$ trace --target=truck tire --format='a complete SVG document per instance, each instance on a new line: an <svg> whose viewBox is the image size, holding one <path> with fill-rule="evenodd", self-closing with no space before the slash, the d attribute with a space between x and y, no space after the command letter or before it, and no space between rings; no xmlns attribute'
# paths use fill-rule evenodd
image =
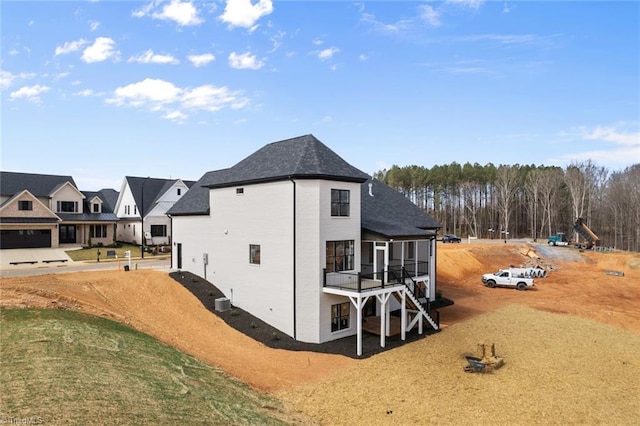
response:
<svg viewBox="0 0 640 426"><path fill-rule="evenodd" d="M554 243L556 242L551 241L548 241L548 245L553 246L557 245Z"/></svg>
<svg viewBox="0 0 640 426"><path fill-rule="evenodd" d="M493 280L488 280L486 284L488 288L494 288L496 285L495 281Z"/></svg>
<svg viewBox="0 0 640 426"><path fill-rule="evenodd" d="M516 289L522 291L526 289L527 287L526 283L522 282L520 282L516 285Z"/></svg>

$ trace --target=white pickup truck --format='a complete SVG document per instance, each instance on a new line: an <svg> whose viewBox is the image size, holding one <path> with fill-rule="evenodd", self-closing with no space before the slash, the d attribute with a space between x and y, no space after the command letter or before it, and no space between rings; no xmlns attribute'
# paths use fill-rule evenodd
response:
<svg viewBox="0 0 640 426"><path fill-rule="evenodd" d="M502 269L492 274L484 274L482 277L482 282L487 286L491 288L496 287L514 287L519 290L524 290L535 285L533 278L528 278L524 276L526 274L514 272L510 269Z"/></svg>

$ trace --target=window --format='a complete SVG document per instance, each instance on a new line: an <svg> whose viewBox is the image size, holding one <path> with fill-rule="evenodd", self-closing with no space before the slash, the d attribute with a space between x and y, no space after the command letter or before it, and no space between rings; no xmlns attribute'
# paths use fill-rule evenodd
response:
<svg viewBox="0 0 640 426"><path fill-rule="evenodd" d="M134 205L134 215L138 214L137 213L137 207L138 206Z"/></svg>
<svg viewBox="0 0 640 426"><path fill-rule="evenodd" d="M78 203L73 201L58 201L57 204L57 211L60 212L68 212L73 213L78 212Z"/></svg>
<svg viewBox="0 0 640 426"><path fill-rule="evenodd" d="M250 263L253 264L257 264L259 265L261 263L260 258L260 254L261 246L252 244L250 246Z"/></svg>
<svg viewBox="0 0 640 426"><path fill-rule="evenodd" d="M93 206L92 211L93 209L93 213L100 213L100 205L99 203L95 203L91 206Z"/></svg>
<svg viewBox="0 0 640 426"><path fill-rule="evenodd" d="M166 237L167 235L167 226L165 225L151 225L150 229L152 238L153 237Z"/></svg>
<svg viewBox="0 0 640 426"><path fill-rule="evenodd" d="M244 193L244 188L236 188L236 195L243 195Z"/></svg>
<svg viewBox="0 0 640 426"><path fill-rule="evenodd" d="M21 210L33 210L32 201L28 200L21 200L19 201L18 202L18 209Z"/></svg>
<svg viewBox="0 0 640 426"><path fill-rule="evenodd" d="M91 238L106 238L107 236L107 225L90 225L90 234Z"/></svg>
<svg viewBox="0 0 640 426"><path fill-rule="evenodd" d="M415 242L411 241L407 243L407 254L406 258L409 259L415 259Z"/></svg>
<svg viewBox="0 0 640 426"><path fill-rule="evenodd" d="M177 188L177 195L180 196L181 194L181 188Z"/></svg>
<svg viewBox="0 0 640 426"><path fill-rule="evenodd" d="M350 190L331 189L331 216L350 216Z"/></svg>
<svg viewBox="0 0 640 426"><path fill-rule="evenodd" d="M336 272L354 269L354 240L349 240L345 241L327 241L326 246L326 268L327 272Z"/></svg>
<svg viewBox="0 0 640 426"><path fill-rule="evenodd" d="M331 314L332 318L331 323L331 331L333 332L349 328L350 312L350 302L340 303L342 304L331 305Z"/></svg>

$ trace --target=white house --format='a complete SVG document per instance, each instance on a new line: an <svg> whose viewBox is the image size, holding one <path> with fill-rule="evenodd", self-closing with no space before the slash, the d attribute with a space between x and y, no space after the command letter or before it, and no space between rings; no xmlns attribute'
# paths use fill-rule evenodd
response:
<svg viewBox="0 0 640 426"><path fill-rule="evenodd" d="M144 231L146 245L162 245L169 244L171 239L170 221L166 213L189 189L195 183L191 181L185 181L178 179L164 179L145 177L138 177L126 176L123 181L117 202L114 210L119 219L116 234L116 240L124 242L130 242L138 245L142 244L142 236Z"/></svg>
<svg viewBox="0 0 640 426"><path fill-rule="evenodd" d="M350 165L311 134L269 144L230 168L207 173L167 212L172 219L173 236L172 267L191 272L210 281L231 299L232 304L245 310L299 341L320 343L358 334L357 354L362 355L362 324L365 316L380 316L381 346L389 334L390 312L400 310L402 340L407 330L417 326L422 333L423 323L437 329L439 324L429 315L429 304L436 296L435 256L437 223L401 194Z"/></svg>

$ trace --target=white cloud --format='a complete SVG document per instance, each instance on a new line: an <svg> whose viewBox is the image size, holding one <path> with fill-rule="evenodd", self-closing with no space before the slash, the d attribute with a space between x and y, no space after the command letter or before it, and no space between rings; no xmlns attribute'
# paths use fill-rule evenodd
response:
<svg viewBox="0 0 640 426"><path fill-rule="evenodd" d="M87 43L82 37L81 39L74 41L69 42L65 42L62 46L57 46L55 50L55 56L67 54L71 53L78 50Z"/></svg>
<svg viewBox="0 0 640 426"><path fill-rule="evenodd" d="M259 0L254 5L251 0L228 0L224 11L220 18L221 20L229 25L229 27L241 27L246 28L252 31L257 28L256 23L261 17L272 13L273 9L273 5L271 0Z"/></svg>
<svg viewBox="0 0 640 426"><path fill-rule="evenodd" d="M154 109L163 104L175 102L182 90L171 83L163 80L148 78L140 82L117 88L114 93L114 97L107 99L107 103L115 104L119 106L128 105L137 107L146 105L150 105Z"/></svg>
<svg viewBox="0 0 640 426"><path fill-rule="evenodd" d="M95 31L99 28L100 24L100 22L96 21L89 21L90 29L91 32Z"/></svg>
<svg viewBox="0 0 640 426"><path fill-rule="evenodd" d="M484 0L446 0L446 2L444 3L457 5L471 8L477 10L481 7L480 6L484 3Z"/></svg>
<svg viewBox="0 0 640 426"><path fill-rule="evenodd" d="M193 88L181 88L168 81L148 78L140 82L117 88L112 97L108 98L105 102L118 106L126 106L144 108L153 111L162 111L164 118L181 123L189 117L183 110L189 110L215 112L225 108L239 109L248 105L249 101L238 92L234 92L226 87L219 87L211 85L204 85Z"/></svg>
<svg viewBox="0 0 640 426"><path fill-rule="evenodd" d="M16 78L17 77L10 72L4 70L0 70L0 88L3 89L7 89Z"/></svg>
<svg viewBox="0 0 640 426"><path fill-rule="evenodd" d="M34 73L27 73L13 74L10 72L4 70L0 70L0 89L6 89L14 82L20 80L26 80L34 78L37 75Z"/></svg>
<svg viewBox="0 0 640 426"><path fill-rule="evenodd" d="M232 52L228 58L229 64L232 68L241 69L252 69L256 70L261 68L264 66L264 62L256 58L256 56L248 52L241 54L237 54L236 52Z"/></svg>
<svg viewBox="0 0 640 426"><path fill-rule="evenodd" d="M591 130L585 128L581 128L582 137L587 140L596 140L613 143L619 145L640 146L640 132L635 132L623 133L612 127L598 126ZM638 159L640 162L640 157Z"/></svg>
<svg viewBox="0 0 640 426"><path fill-rule="evenodd" d="M441 25L440 18L440 13L431 6L427 5L422 5L418 7L421 19L426 22L433 27L437 27Z"/></svg>
<svg viewBox="0 0 640 426"><path fill-rule="evenodd" d="M11 56L15 56L19 54L19 51L17 49L13 48L9 50L8 53Z"/></svg>
<svg viewBox="0 0 640 426"><path fill-rule="evenodd" d="M311 41L313 42L312 43L317 46L319 46L323 44L324 43L323 40L319 39L315 39Z"/></svg>
<svg viewBox="0 0 640 426"><path fill-rule="evenodd" d="M50 89L48 86L38 85L37 84L33 86L25 86L15 91L10 94L10 99L13 100L23 98L29 101L34 102L40 102L40 95L49 91Z"/></svg>
<svg viewBox="0 0 640 426"><path fill-rule="evenodd" d="M188 55L187 58L195 67L200 67L206 65L211 62L215 60L215 56L213 54L209 53L204 53L206 54L194 55Z"/></svg>
<svg viewBox="0 0 640 426"><path fill-rule="evenodd" d="M358 57L359 60L362 61L366 61L368 60L368 56L364 54L360 54Z"/></svg>
<svg viewBox="0 0 640 426"><path fill-rule="evenodd" d="M116 60L119 56L119 51L115 50L115 42L111 38L103 37L98 37L93 44L85 49L82 55L82 60L87 63L102 62L112 57Z"/></svg>
<svg viewBox="0 0 640 426"><path fill-rule="evenodd" d="M175 111L171 111L166 113L163 117L172 121L179 123L183 123L188 117L189 116L177 110Z"/></svg>
<svg viewBox="0 0 640 426"><path fill-rule="evenodd" d="M164 3L160 9L159 6L163 3L159 0L154 0L139 9L132 12L132 17L141 18L146 16L150 16L155 19L174 21L181 26L186 26L199 25L205 21L198 15L198 10L191 1L187 1L183 2L179 0L172 0L169 4Z"/></svg>
<svg viewBox="0 0 640 426"><path fill-rule="evenodd" d="M158 64L178 64L179 60L170 55L156 54L150 49L140 55L130 57L127 62L134 62L147 64L151 63Z"/></svg>
<svg viewBox="0 0 640 426"><path fill-rule="evenodd" d="M623 167L640 162L640 133L637 122L632 130L628 130L628 125L624 123L615 126L596 126L592 128L581 127L567 132L561 132L560 137L565 140L579 143L583 141L596 142L603 142L610 145L600 147L586 151L570 153L551 159L551 163L562 164L568 164L572 162L590 160L610 168Z"/></svg>
<svg viewBox="0 0 640 426"><path fill-rule="evenodd" d="M326 49L325 49L317 53L317 57L321 60L323 61L331 59L335 54L339 52L339 49L335 47L331 47Z"/></svg>
<svg viewBox="0 0 640 426"><path fill-rule="evenodd" d="M386 34L393 34L411 29L413 25L413 21L409 20L400 20L394 23L390 24L386 24L376 19L375 15L367 13L362 13L361 17L361 21L372 25L375 30L381 33Z"/></svg>
<svg viewBox="0 0 640 426"><path fill-rule="evenodd" d="M87 97L97 97L104 96L105 92L96 92L90 89L85 89L80 91L73 94L74 96Z"/></svg>

